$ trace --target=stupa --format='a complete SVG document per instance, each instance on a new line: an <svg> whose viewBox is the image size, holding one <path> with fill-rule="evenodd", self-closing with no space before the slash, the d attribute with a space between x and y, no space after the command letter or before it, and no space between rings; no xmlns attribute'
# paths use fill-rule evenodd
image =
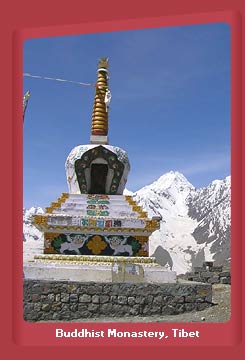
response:
<svg viewBox="0 0 245 360"><path fill-rule="evenodd" d="M123 195L130 167L127 152L119 147L110 145L108 138L108 125L109 105L111 96L109 88L108 65L108 58L101 58L98 63L97 78L92 117L90 144L77 146L70 152L65 163L68 192L63 194L46 209L45 214L33 216L33 224L44 233L44 254L35 256L35 261L25 269L25 275L30 278L56 279L90 281L121 281L164 282L176 282L176 273L158 265L153 257L149 257L149 238L153 231L159 229L161 219L157 217L149 218L146 212L134 201L132 196Z"/></svg>

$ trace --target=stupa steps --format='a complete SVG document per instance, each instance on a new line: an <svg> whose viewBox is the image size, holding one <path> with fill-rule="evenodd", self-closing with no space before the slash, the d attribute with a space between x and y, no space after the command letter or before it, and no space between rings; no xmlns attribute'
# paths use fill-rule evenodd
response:
<svg viewBox="0 0 245 360"><path fill-rule="evenodd" d="M66 200L77 202L84 201L85 203L88 199L89 198L90 200L95 199L108 200L111 202L120 203L124 203L129 197L130 196L120 195L104 195L96 194L96 196L92 194L75 194L69 193L69 198Z"/></svg>
<svg viewBox="0 0 245 360"><path fill-rule="evenodd" d="M119 219L138 219L144 217L141 207L137 206L135 202L129 197L117 195L102 195L80 194L67 194L67 198L63 198L62 201L55 202L51 204L50 208L47 208L47 213L54 217L59 216L71 216L94 217L109 217ZM141 210L141 214L139 213Z"/></svg>
<svg viewBox="0 0 245 360"><path fill-rule="evenodd" d="M62 208L54 210L53 210L52 214L55 215L64 215L85 216L89 216L90 214L89 210L85 208ZM139 214L135 212L130 212L122 211L122 209L117 211L114 209L110 209L108 210L104 210L101 216L105 217L112 216L112 215L119 219L122 218L135 218L135 219L139 217ZM93 216L93 211L95 210L90 210L91 212L91 216Z"/></svg>
<svg viewBox="0 0 245 360"><path fill-rule="evenodd" d="M81 209L81 210L85 208L95 208L96 206L100 206L101 209L108 209L112 208L121 210L132 211L132 206L126 203L121 204L111 203L113 204L101 203L100 204L94 203L90 204L83 202L76 202L78 203L72 202L65 202L63 205L62 203L60 208L65 210L68 209L72 209L70 210L77 209Z"/></svg>

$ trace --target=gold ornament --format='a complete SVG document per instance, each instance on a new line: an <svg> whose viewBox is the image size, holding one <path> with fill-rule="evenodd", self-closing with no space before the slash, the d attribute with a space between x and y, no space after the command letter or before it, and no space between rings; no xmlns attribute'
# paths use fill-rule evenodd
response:
<svg viewBox="0 0 245 360"><path fill-rule="evenodd" d="M105 99L106 92L108 89L108 80L107 69L109 65L108 62L108 58L100 58L98 65L98 71L96 87L93 109L92 117L91 132L92 135L101 135L106 136L108 133L108 113L106 105L104 101ZM102 70L105 69L105 71Z"/></svg>
<svg viewBox="0 0 245 360"><path fill-rule="evenodd" d="M109 58L103 57L101 59L100 57L98 64L98 68L103 68L107 69L109 66L109 61L108 63Z"/></svg>

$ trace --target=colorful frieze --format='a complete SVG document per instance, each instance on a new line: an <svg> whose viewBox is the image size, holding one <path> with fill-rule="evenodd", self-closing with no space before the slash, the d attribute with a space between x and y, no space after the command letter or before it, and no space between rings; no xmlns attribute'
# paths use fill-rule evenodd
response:
<svg viewBox="0 0 245 360"><path fill-rule="evenodd" d="M89 219L89 226L94 227L95 227L97 222L96 219Z"/></svg>
<svg viewBox="0 0 245 360"><path fill-rule="evenodd" d="M109 200L109 196L105 194L88 194L87 197L87 199L91 199L102 200Z"/></svg>
<svg viewBox="0 0 245 360"><path fill-rule="evenodd" d="M105 220L105 224L104 222L105 226L105 227L110 228L111 228L113 223L112 224L112 220Z"/></svg>
<svg viewBox="0 0 245 360"><path fill-rule="evenodd" d="M122 225L122 224L121 220L113 220L113 227L121 227Z"/></svg>
<svg viewBox="0 0 245 360"><path fill-rule="evenodd" d="M81 226L84 226L85 227L89 226L89 220L87 219L82 218L81 221Z"/></svg>
<svg viewBox="0 0 245 360"><path fill-rule="evenodd" d="M109 236L102 235L80 234L74 234L44 233L45 243L44 253L56 253L69 255L96 255L119 256L148 256L148 237L144 237L144 242L143 237L118 235L107 235Z"/></svg>
<svg viewBox="0 0 245 360"><path fill-rule="evenodd" d="M47 224L50 225L61 225L68 226L75 225L75 223L74 219L70 216L48 216L47 219Z"/></svg>
<svg viewBox="0 0 245 360"><path fill-rule="evenodd" d="M35 215L33 222L37 228L38 228L42 231L57 231L61 232L65 229L67 231L74 232L85 231L86 233L90 231L90 228L94 232L100 232L100 229L103 229L103 232L112 232L128 234L129 233L147 233L147 234L151 233L159 228L160 224L158 220L130 219L116 219L110 218L108 219L104 216L99 217L97 216L67 216L51 215L47 216L41 215ZM105 213L101 212L102 216Z"/></svg>
<svg viewBox="0 0 245 360"><path fill-rule="evenodd" d="M88 216L96 216L97 215L97 211L95 210L87 210L87 212L86 212Z"/></svg>
<svg viewBox="0 0 245 360"><path fill-rule="evenodd" d="M86 212L88 216L109 216L110 212L109 214L109 211L104 210L100 210L94 209L96 210L87 210Z"/></svg>
<svg viewBox="0 0 245 360"><path fill-rule="evenodd" d="M59 236L61 234L57 233L44 233L44 253L50 253L50 254L54 253L54 250L51 244L54 238Z"/></svg>
<svg viewBox="0 0 245 360"><path fill-rule="evenodd" d="M98 204L90 204L85 208L90 209L104 210L108 210L110 208L106 205Z"/></svg>
<svg viewBox="0 0 245 360"><path fill-rule="evenodd" d="M100 204L96 206L98 207L97 208L100 210L107 210L110 208L106 205Z"/></svg>
<svg viewBox="0 0 245 360"><path fill-rule="evenodd" d="M105 223L103 219L97 219L96 222L96 226L99 227L104 227L105 225Z"/></svg>
<svg viewBox="0 0 245 360"><path fill-rule="evenodd" d="M96 209L96 205L93 205L91 204L87 206L87 210Z"/></svg>
<svg viewBox="0 0 245 360"><path fill-rule="evenodd" d="M156 226L157 222L153 224L148 222L143 219L106 219L105 217L109 215L109 212L105 211L95 210L87 210L87 214L89 217L74 216L56 215L49 215L46 217L42 215L35 215L34 219L37 225L41 225L45 227L52 226L57 228L68 227L75 227L73 226L82 227L96 227L111 228L134 229L151 229L153 225ZM102 218L97 218L99 214Z"/></svg>
<svg viewBox="0 0 245 360"><path fill-rule="evenodd" d="M110 204L110 201L106 199L102 199L92 198L93 199L89 199L87 200L87 204L97 204L95 205L100 204L100 205L103 204Z"/></svg>
<svg viewBox="0 0 245 360"><path fill-rule="evenodd" d="M81 219L78 217L72 217L72 225L75 226L80 226L81 222Z"/></svg>
<svg viewBox="0 0 245 360"><path fill-rule="evenodd" d="M94 255L98 255L100 254L106 249L107 245L106 243L101 236L97 235L95 235L89 239L87 243L87 247L91 252Z"/></svg>

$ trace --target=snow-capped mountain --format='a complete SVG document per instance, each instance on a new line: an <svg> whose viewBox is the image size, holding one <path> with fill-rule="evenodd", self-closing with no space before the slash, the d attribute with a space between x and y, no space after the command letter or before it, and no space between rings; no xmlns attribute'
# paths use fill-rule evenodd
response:
<svg viewBox="0 0 245 360"><path fill-rule="evenodd" d="M226 265L230 256L230 176L223 180L215 180L207 187L196 190L181 173L171 171L165 174L152 184L145 187L133 194L134 199L147 211L150 216L157 215L162 217L161 225L160 229L152 234L150 241L150 255L155 255L158 261L163 265L167 264L179 274L189 271L195 266L201 266L204 261L214 261L216 265Z"/></svg>
<svg viewBox="0 0 245 360"><path fill-rule="evenodd" d="M201 266L203 261L214 261L216 265L225 265L229 262L230 254L230 176L222 180L214 180L207 188L195 189L181 173L172 171L161 176L158 180L134 193L127 190L123 193L126 195L131 195L144 210L147 211L149 217L156 216L162 216L160 229L154 232L150 238L149 250L151 255L155 256L157 261L162 265L167 265L178 274L182 274L192 270L193 266ZM23 211L24 223L24 237L26 241L41 239L42 235L36 228L31 225L30 220L31 215L38 213L43 213L42 208L33 208Z"/></svg>
<svg viewBox="0 0 245 360"><path fill-rule="evenodd" d="M214 180L208 187L200 189L191 194L187 200L187 202L189 209L188 215L193 219L197 220L198 224L193 233L195 239L197 244L204 245L204 254L206 257L212 255L212 259L217 264L228 265L230 257L230 228L231 224L230 201L230 193L231 179L230 176L222 180Z"/></svg>
<svg viewBox="0 0 245 360"><path fill-rule="evenodd" d="M161 216L162 218L160 229L154 232L151 237L149 247L150 255L154 255L162 265L168 264L170 268L174 270L178 273L185 273L191 263L191 255L186 253L186 250L190 248L197 254L199 247L192 234L197 225L197 221L190 218L188 214L189 209L186 200L190 193L194 188L181 173L171 172L162 176L156 181L150 185L144 187L135 193L133 197L147 212L150 217L155 216Z"/></svg>
<svg viewBox="0 0 245 360"><path fill-rule="evenodd" d="M43 234L35 227L31 224L31 219L32 215L39 214L43 214L44 212L42 208L38 207L32 207L28 209L23 208L23 241L42 240L43 238Z"/></svg>

